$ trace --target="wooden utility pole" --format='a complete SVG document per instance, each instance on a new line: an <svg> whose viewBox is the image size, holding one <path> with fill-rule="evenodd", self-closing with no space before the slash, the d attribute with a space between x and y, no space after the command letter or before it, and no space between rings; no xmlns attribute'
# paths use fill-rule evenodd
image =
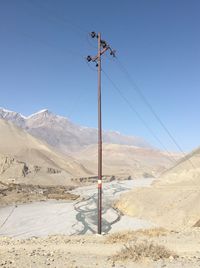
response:
<svg viewBox="0 0 200 268"><path fill-rule="evenodd" d="M101 33L98 33L98 234L101 234L102 230L102 125L101 106Z"/></svg>
<svg viewBox="0 0 200 268"><path fill-rule="evenodd" d="M95 32L91 32L91 37L94 38L96 37L98 41L98 51L97 55L93 57L89 56L87 56L87 60L88 62L93 61L91 62L96 62L96 66L98 67L98 230L98 234L102 234L102 123L101 102L101 57L108 49L110 52L110 56L111 54L114 58L115 56L115 51L111 49L109 45L103 40L101 38L101 33L96 34Z"/></svg>

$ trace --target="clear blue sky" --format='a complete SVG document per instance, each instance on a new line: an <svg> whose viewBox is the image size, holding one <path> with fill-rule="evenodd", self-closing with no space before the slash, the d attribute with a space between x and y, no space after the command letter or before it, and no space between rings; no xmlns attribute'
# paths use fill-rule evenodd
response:
<svg viewBox="0 0 200 268"><path fill-rule="evenodd" d="M28 115L41 109L46 108L58 114L66 116L78 124L94 127L97 127L97 109L96 105L97 95L97 74L94 66L90 65L94 70L90 69L85 62L83 57L89 54L94 55L96 51L96 41L87 37L87 31L101 31L103 37L117 50L117 54L135 81L166 125L183 148L188 151L200 145L199 103L200 97L200 36L199 32L200 18L199 14L200 6L200 0L130 0L122 1L68 0L0 0L0 106ZM107 79L102 74L103 127L107 130L117 130L123 133L142 137L155 146L159 146L134 113L121 98ZM169 150L177 150L148 109L133 90L125 75L120 69L118 64L107 55L103 60L103 68L120 88L132 104L147 122Z"/></svg>

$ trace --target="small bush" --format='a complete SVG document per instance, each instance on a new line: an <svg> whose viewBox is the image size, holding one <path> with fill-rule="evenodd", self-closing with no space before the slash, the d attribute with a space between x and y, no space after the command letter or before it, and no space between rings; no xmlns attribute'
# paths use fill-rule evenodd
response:
<svg viewBox="0 0 200 268"><path fill-rule="evenodd" d="M177 255L163 246L157 245L155 245L151 242L145 241L143 241L138 243L125 245L123 249L116 255L113 256L113 261L126 261L131 260L135 262L139 261L145 258L148 258L154 261L171 257L177 257Z"/></svg>

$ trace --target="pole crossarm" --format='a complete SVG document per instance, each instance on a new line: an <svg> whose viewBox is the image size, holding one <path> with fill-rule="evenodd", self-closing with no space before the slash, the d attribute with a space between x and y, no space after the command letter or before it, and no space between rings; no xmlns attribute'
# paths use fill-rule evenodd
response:
<svg viewBox="0 0 200 268"><path fill-rule="evenodd" d="M97 55L92 57L93 56L88 55L86 59L87 59L88 62L96 62L96 67L98 67L98 201L97 205L98 213L98 234L102 234L102 123L101 102L101 57L105 52L109 50L111 56L115 57L115 51L111 49L111 48L107 43L106 41L101 39L101 33L96 34L95 32L91 32L91 34L90 34L92 38L97 38L98 44L98 51Z"/></svg>
<svg viewBox="0 0 200 268"><path fill-rule="evenodd" d="M116 51L112 49L108 43L104 40L100 39L100 56L102 56L105 52L109 50L110 51L110 55L114 57L115 57ZM88 62L93 61L91 62L95 62L97 61L99 57L99 52L96 56L92 56L88 55L86 59L87 59ZM91 32L90 34L92 38L95 38L95 36L98 40L98 38L100 34L101 33L97 34L95 32Z"/></svg>
<svg viewBox="0 0 200 268"><path fill-rule="evenodd" d="M97 60L99 56L97 55L93 57L90 56L88 57L91 57L91 61L93 62L97 62L95 61ZM106 47L100 51L100 55L102 55L110 48Z"/></svg>

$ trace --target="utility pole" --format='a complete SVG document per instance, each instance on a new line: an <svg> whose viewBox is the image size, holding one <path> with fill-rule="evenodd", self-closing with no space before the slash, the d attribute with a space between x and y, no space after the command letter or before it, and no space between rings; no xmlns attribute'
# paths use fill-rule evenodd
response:
<svg viewBox="0 0 200 268"><path fill-rule="evenodd" d="M101 39L101 33L96 34L95 32L91 32L91 34L90 34L92 38L97 38L98 44L98 51L97 55L93 57L91 56L87 56L87 61L91 63L91 61L96 63L96 67L98 67L98 230L98 234L102 234L102 127L101 98L101 57L108 49L110 52L110 56L111 54L114 58L115 56L115 51L111 49L111 48L107 43L107 42Z"/></svg>

